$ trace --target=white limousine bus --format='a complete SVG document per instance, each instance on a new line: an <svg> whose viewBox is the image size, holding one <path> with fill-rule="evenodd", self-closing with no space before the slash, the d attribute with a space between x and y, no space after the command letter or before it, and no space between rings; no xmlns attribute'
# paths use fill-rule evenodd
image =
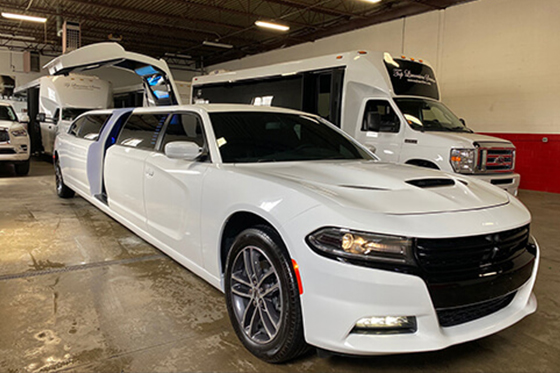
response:
<svg viewBox="0 0 560 373"><path fill-rule="evenodd" d="M355 51L236 71L224 71L192 78L192 98L194 103L234 103L277 106L318 114L338 126L372 150L384 161L415 165L468 175L490 182L516 195L521 177L515 171L515 147L510 141L474 133L441 102L439 89L433 69L425 61L402 57L397 58L382 52Z"/></svg>
<svg viewBox="0 0 560 373"><path fill-rule="evenodd" d="M68 198L76 193L225 293L227 308L233 328L243 345L256 356L268 362L283 362L302 354L311 346L332 352L359 355L393 354L437 350L499 332L537 310L537 303L533 291L539 260L539 247L530 233L531 214L514 196L489 183L432 169L381 162L368 149L319 116L286 109L240 105L196 105L93 111L81 115L55 141L55 165L58 196Z"/></svg>

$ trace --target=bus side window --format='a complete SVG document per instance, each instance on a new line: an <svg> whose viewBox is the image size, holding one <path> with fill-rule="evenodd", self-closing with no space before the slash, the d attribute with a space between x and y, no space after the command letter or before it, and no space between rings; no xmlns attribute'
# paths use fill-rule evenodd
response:
<svg viewBox="0 0 560 373"><path fill-rule="evenodd" d="M382 100L370 100L366 105L366 110L365 108L362 127L362 131L386 132L397 133L400 127L400 120L388 101Z"/></svg>

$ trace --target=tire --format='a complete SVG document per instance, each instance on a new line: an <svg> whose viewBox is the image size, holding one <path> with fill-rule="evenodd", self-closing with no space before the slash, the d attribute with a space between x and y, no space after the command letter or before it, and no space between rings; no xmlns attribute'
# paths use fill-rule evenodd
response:
<svg viewBox="0 0 560 373"><path fill-rule="evenodd" d="M226 303L230 320L238 337L246 348L255 356L269 363L280 363L293 359L307 351L309 347L304 340L302 318L298 286L289 256L282 241L276 232L268 226L259 226L242 231L237 237L228 254L226 265L225 287Z"/></svg>
<svg viewBox="0 0 560 373"><path fill-rule="evenodd" d="M70 198L74 197L75 192L66 185L63 180L62 173L59 163L58 158L55 162L55 171L56 189L57 195L61 198Z"/></svg>
<svg viewBox="0 0 560 373"><path fill-rule="evenodd" d="M16 174L16 175L20 176L24 176L28 174L30 169L30 160L28 159L27 161L15 163L14 166Z"/></svg>

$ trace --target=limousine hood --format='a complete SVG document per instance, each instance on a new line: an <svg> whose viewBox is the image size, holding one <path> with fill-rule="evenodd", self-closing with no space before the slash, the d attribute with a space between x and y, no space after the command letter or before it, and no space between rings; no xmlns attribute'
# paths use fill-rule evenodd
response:
<svg viewBox="0 0 560 373"><path fill-rule="evenodd" d="M463 178L438 171L417 167L367 161L309 161L307 162L272 163L235 166L240 171L250 173L260 178L272 179L287 186L307 189L308 192L319 195L343 207L362 209L366 209L372 212L402 215L436 213L482 209L503 205L510 201L507 193L487 183L468 178Z"/></svg>

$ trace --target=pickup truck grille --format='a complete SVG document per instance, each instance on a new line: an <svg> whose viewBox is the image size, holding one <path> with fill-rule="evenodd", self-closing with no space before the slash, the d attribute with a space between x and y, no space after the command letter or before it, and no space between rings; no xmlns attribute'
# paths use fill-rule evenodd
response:
<svg viewBox="0 0 560 373"><path fill-rule="evenodd" d="M480 143L478 149L477 173L507 173L512 172L515 166L515 148L487 146L483 143Z"/></svg>
<svg viewBox="0 0 560 373"><path fill-rule="evenodd" d="M10 140L8 131L4 130L0 130L0 143L7 142Z"/></svg>

